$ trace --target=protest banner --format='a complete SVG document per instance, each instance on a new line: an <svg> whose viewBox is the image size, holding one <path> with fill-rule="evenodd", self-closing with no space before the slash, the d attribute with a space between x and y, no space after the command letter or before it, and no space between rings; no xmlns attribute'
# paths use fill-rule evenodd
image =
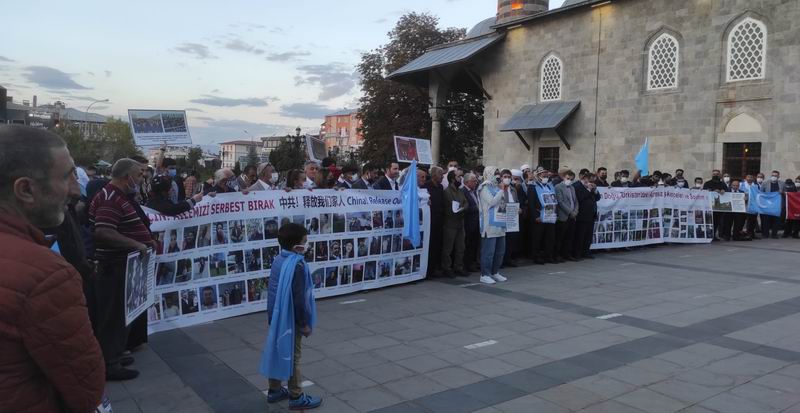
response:
<svg viewBox="0 0 800 413"><path fill-rule="evenodd" d="M520 218L520 203L510 203L510 202L506 204L506 218L507 222L506 227L506 232L519 232L520 230L519 224L520 222L519 216Z"/></svg>
<svg viewBox="0 0 800 413"><path fill-rule="evenodd" d="M309 135L305 135L305 140L307 151L308 156L310 160L314 160L320 162L327 156L327 150L326 145L324 140L315 138Z"/></svg>
<svg viewBox="0 0 800 413"><path fill-rule="evenodd" d="M668 242L679 243L710 243L714 236L713 225L713 215L708 191L668 188L597 188L602 197L598 203L598 217L596 221L592 249L610 249L645 245Z"/></svg>
<svg viewBox="0 0 800 413"><path fill-rule="evenodd" d="M800 220L800 192L786 192L786 219L791 220Z"/></svg>
<svg viewBox="0 0 800 413"><path fill-rule="evenodd" d="M395 149L396 153L396 159L400 162L410 162L414 160L421 164L433 165L431 145L429 140L398 136L394 136Z"/></svg>
<svg viewBox="0 0 800 413"><path fill-rule="evenodd" d="M131 128L136 145L142 147L168 145L190 145L192 142L190 135L185 111L173 110L138 110L132 109L128 111Z"/></svg>
<svg viewBox="0 0 800 413"><path fill-rule="evenodd" d="M144 253L137 251L128 254L127 258L125 288L125 307L126 325L128 325L155 303L155 261L151 249Z"/></svg>
<svg viewBox="0 0 800 413"><path fill-rule="evenodd" d="M747 207L745 199L745 193L737 193L727 192L723 194L713 191L709 191L709 200L711 205L711 209L715 212L722 212L747 213Z"/></svg>
<svg viewBox="0 0 800 413"><path fill-rule="evenodd" d="M404 221L400 191L360 190L293 190L219 194L214 198L207 197L188 212L174 217L165 216L151 210L146 210L151 221L151 229L161 248L156 255L156 302L150 309L148 319L151 333L258 311L266 310L268 279L273 258L280 253L277 238L279 228L289 222L301 224L308 228L311 247L306 253L306 260L314 282L315 296L321 298L419 280L425 277L430 220L427 191L419 192L421 246L415 247L402 236Z"/></svg>

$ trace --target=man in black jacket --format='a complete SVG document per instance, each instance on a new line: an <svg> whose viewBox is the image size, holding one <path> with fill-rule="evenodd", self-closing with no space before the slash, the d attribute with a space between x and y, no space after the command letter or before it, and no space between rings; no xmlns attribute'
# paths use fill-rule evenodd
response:
<svg viewBox="0 0 800 413"><path fill-rule="evenodd" d="M430 169L431 180L427 181L423 188L427 190L430 196L430 234L429 243L428 276L435 277L439 275L440 264L443 244L444 208L444 189L441 183L444 175L444 171L441 167L433 166Z"/></svg>
<svg viewBox="0 0 800 413"><path fill-rule="evenodd" d="M477 191L478 183L477 175L469 173L464 176L464 185L461 189L464 193L467 199L468 205L465 215L464 223L465 229L465 245L464 266L467 272L479 272L478 261L478 254L480 242L480 227L479 216L480 212L478 204L478 195Z"/></svg>
<svg viewBox="0 0 800 413"><path fill-rule="evenodd" d="M172 178L163 174L152 179L152 194L146 206L164 215L171 216L177 215L192 209L196 203L203 199L203 193L195 194L193 197L177 203L173 203L170 198L169 193L172 186Z"/></svg>
<svg viewBox="0 0 800 413"><path fill-rule="evenodd" d="M722 180L721 171L716 169L712 171L712 180L706 181L703 187L704 190L715 191L721 194L729 191L728 187ZM714 236L713 241L719 241L719 237L721 232L723 217L724 213L715 211L713 214L713 220Z"/></svg>
<svg viewBox="0 0 800 413"><path fill-rule="evenodd" d="M594 224L597 213L597 203L600 199L600 194L596 191L596 187L594 183L595 177L593 174L587 174L582 176L580 180L574 183L575 192L578 203L578 213L576 218L575 245L573 252L573 257L578 258L594 258L590 251L593 236Z"/></svg>
<svg viewBox="0 0 800 413"><path fill-rule="evenodd" d="M386 167L385 175L378 180L373 186L373 189L386 190L399 190L399 184L397 181L400 171L398 162L390 162Z"/></svg>

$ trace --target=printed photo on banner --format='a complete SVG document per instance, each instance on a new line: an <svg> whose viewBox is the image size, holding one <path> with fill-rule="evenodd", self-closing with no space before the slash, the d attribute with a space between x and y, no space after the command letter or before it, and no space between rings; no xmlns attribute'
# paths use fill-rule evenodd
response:
<svg viewBox="0 0 800 413"><path fill-rule="evenodd" d="M179 110L133 110L128 110L129 119L133 135L136 145L141 147L169 145L188 145L192 144L187 121L186 112Z"/></svg>
<svg viewBox="0 0 800 413"><path fill-rule="evenodd" d="M309 135L305 135L305 142L309 159L314 160L320 162L328 156L326 146L324 140L315 138Z"/></svg>
<svg viewBox="0 0 800 413"><path fill-rule="evenodd" d="M711 209L715 212L727 212L746 213L747 209L745 197L746 193L737 193L727 192L723 194L713 191L709 191L709 197L711 204Z"/></svg>
<svg viewBox="0 0 800 413"><path fill-rule="evenodd" d="M161 242L161 255L154 255L155 303L147 309L150 332L157 332L263 310L272 263L281 252L276 239L280 228L290 222L298 223L307 227L309 247L304 256L309 267L317 299L417 280L425 277L428 256L424 253L429 216L427 199L420 201L422 246L415 247L401 235L405 224L399 195L391 191L352 191L316 190L310 193L275 191L261 191L244 195L239 193L221 194L196 204L194 213L177 217L164 217L152 210L145 211L151 219L151 229ZM219 205L242 205L245 209L229 212ZM257 205L270 205L274 208L262 209Z"/></svg>
<svg viewBox="0 0 800 413"><path fill-rule="evenodd" d="M409 163L415 160L420 164L431 165L433 164L430 141L428 140L408 137L394 136L395 149L397 162L405 162Z"/></svg>
<svg viewBox="0 0 800 413"><path fill-rule="evenodd" d="M146 311L155 301L155 255L151 249L143 253L137 251L129 254L127 258L125 288L124 294L125 301L126 325L130 324L135 319Z"/></svg>

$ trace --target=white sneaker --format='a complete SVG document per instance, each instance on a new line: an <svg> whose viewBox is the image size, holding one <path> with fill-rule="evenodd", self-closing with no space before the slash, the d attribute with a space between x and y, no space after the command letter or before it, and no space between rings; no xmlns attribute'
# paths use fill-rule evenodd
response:
<svg viewBox="0 0 800 413"><path fill-rule="evenodd" d="M480 277L480 282L486 284L495 284L496 282L493 278L489 276L484 275Z"/></svg>
<svg viewBox="0 0 800 413"><path fill-rule="evenodd" d="M491 278L498 282L503 282L507 281L507 278L498 273L493 275L492 274Z"/></svg>

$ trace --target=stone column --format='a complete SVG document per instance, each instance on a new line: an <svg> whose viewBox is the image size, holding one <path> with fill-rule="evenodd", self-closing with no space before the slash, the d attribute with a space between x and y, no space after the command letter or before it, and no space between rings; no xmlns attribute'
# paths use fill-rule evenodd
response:
<svg viewBox="0 0 800 413"><path fill-rule="evenodd" d="M433 107L428 110L432 120L431 131L431 149L433 162L438 165L439 163L441 151L440 152L441 144L441 125L443 118L444 120L445 113L444 109Z"/></svg>

